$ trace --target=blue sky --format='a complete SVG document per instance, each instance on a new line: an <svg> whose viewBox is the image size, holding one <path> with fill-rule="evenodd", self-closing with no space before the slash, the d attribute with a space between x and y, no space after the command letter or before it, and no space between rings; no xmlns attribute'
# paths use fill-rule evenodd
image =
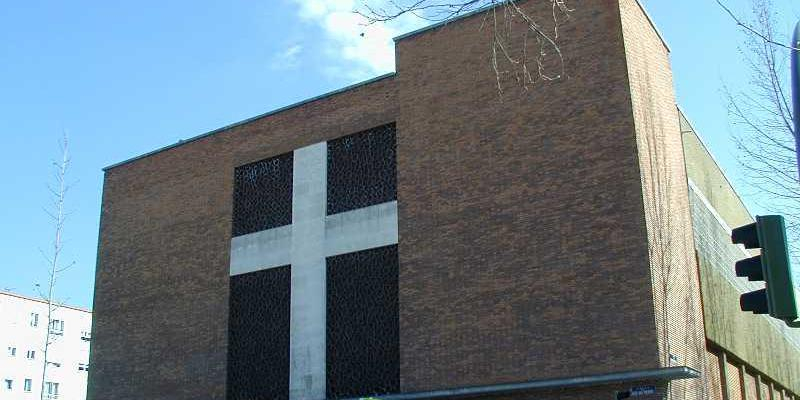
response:
<svg viewBox="0 0 800 400"><path fill-rule="evenodd" d="M48 203L46 185L52 177L50 163L58 154L57 142L64 130L69 134L73 165L69 177L74 184L69 196L64 259L77 264L63 275L58 287L59 298L77 306L91 307L102 184L103 167L201 133L392 70L391 37L421 25L408 19L393 25L364 29L350 12L354 0L170 1L105 2L78 0L67 2L30 0L24 2L8 1L0 4L0 138L3 144L0 162L4 185L0 202L0 288L34 296L34 282L46 282L46 263L38 251L49 248L53 231L42 208ZM724 83L736 88L748 79L737 47L742 38L731 20L710 0L643 0L671 48L678 101L725 169L737 184L736 162L721 88ZM788 0L774 0L787 33L800 16L800 6ZM732 9L746 12L747 0L728 0Z"/></svg>

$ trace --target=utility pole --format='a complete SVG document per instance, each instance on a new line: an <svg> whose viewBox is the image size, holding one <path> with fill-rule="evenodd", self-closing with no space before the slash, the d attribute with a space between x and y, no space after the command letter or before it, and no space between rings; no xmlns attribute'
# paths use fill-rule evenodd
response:
<svg viewBox="0 0 800 400"><path fill-rule="evenodd" d="M795 147L797 156L798 166L798 173L800 173L800 21L796 26L792 42L791 70L792 78L792 92L794 116Z"/></svg>

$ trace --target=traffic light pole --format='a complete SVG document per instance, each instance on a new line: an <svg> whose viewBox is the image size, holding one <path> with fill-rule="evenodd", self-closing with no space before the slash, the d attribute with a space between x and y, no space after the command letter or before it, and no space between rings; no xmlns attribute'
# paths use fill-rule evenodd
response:
<svg viewBox="0 0 800 400"><path fill-rule="evenodd" d="M800 174L800 21L798 21L793 37L792 44L793 49L791 59L792 91L794 118L795 145L798 168L798 174ZM800 320L796 321L786 321L787 325L793 328L800 328Z"/></svg>
<svg viewBox="0 0 800 400"><path fill-rule="evenodd" d="M732 243L742 245L748 249L761 248L760 255L737 261L735 265L736 277L747 277L749 281L761 281L765 283L764 288L740 295L740 307L742 311L747 311L757 314L765 314L782 321L792 328L800 328L800 314L798 310L798 298L795 294L784 219L781 215L756 216L756 222L733 229L731 233ZM795 144L798 169L798 177L800 177L800 22L797 23L791 44L791 78Z"/></svg>
<svg viewBox="0 0 800 400"><path fill-rule="evenodd" d="M798 165L798 173L800 173L800 22L797 23L792 42L793 49L792 52L791 61L792 88L793 108L794 110L795 146Z"/></svg>

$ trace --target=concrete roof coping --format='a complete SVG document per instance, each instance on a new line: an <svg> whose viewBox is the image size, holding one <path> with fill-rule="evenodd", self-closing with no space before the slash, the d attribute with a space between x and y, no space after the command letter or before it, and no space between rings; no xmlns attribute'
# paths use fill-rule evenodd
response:
<svg viewBox="0 0 800 400"><path fill-rule="evenodd" d="M106 171L150 156L203 138L217 134L262 118L267 117L320 100L358 88L387 78L394 77L396 73L392 72L338 89L307 99L252 117L213 130L187 139L182 139L175 143L125 160L105 167L101 170Z"/></svg>
<svg viewBox="0 0 800 400"><path fill-rule="evenodd" d="M489 4L453 17L409 32L404 34L399 35L393 38L393 41L396 42L429 31L434 30L445 25L467 18L498 6L509 0L505 0L493 4Z"/></svg>
<svg viewBox="0 0 800 400"><path fill-rule="evenodd" d="M688 116L680 106L681 105L676 105L677 108L680 115L684 118L692 132L698 140L700 144L709 156L711 160L716 166L723 178L727 183L731 190L742 205L752 220L755 221L752 213L749 209L739 193L735 189L731 181L716 158L707 145L699 132L695 129L694 125ZM681 131L682 135L687 132Z"/></svg>
<svg viewBox="0 0 800 400"><path fill-rule="evenodd" d="M504 0L488 4L484 6L446 20L403 34L397 36L393 38L395 42L421 34L460 20L465 19L503 4L511 0ZM640 0L634 0L641 9L668 52L671 51L669 46L664 37L656 25L654 21Z"/></svg>
<svg viewBox="0 0 800 400"><path fill-rule="evenodd" d="M635 1L642 11L649 22L651 26L657 35L668 52L671 52L671 49L664 36L659 29L654 20L648 12L641 1L642 0L635 0Z"/></svg>

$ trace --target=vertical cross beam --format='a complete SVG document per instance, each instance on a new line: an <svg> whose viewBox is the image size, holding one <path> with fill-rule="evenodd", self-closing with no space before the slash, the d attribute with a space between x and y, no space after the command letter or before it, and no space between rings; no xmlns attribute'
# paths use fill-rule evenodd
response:
<svg viewBox="0 0 800 400"><path fill-rule="evenodd" d="M728 380L729 376L727 369L727 355L724 350L720 352L718 360L719 360L720 376L721 379L722 393L723 400L729 400L732 398L730 385Z"/></svg>
<svg viewBox="0 0 800 400"><path fill-rule="evenodd" d="M329 338L327 338L327 257L398 244L397 200L393 200L328 215L328 143L323 142L295 150L292 155L291 198L291 219L290 224L231 237L230 275L235 276L290 265L289 333L288 395L290 400L323 400L327 394L327 355ZM253 337L253 345L258 346L259 340L272 340L272 337ZM257 396L255 392L246 396ZM285 381L276 384L285 385Z"/></svg>
<svg viewBox="0 0 800 400"><path fill-rule="evenodd" d="M763 394L763 383L761 378L761 374L756 372L756 380L757 390L756 397L757 395L757 400L765 400Z"/></svg>
<svg viewBox="0 0 800 400"><path fill-rule="evenodd" d="M739 369L740 371L740 383L744 400L755 400L754 394L750 392L748 386L747 371L744 365L741 365Z"/></svg>
<svg viewBox="0 0 800 400"><path fill-rule="evenodd" d="M327 144L323 142L296 150L294 154L292 213L290 337L290 400L315 400L324 399L326 395L326 271L325 248L325 224L327 201Z"/></svg>

